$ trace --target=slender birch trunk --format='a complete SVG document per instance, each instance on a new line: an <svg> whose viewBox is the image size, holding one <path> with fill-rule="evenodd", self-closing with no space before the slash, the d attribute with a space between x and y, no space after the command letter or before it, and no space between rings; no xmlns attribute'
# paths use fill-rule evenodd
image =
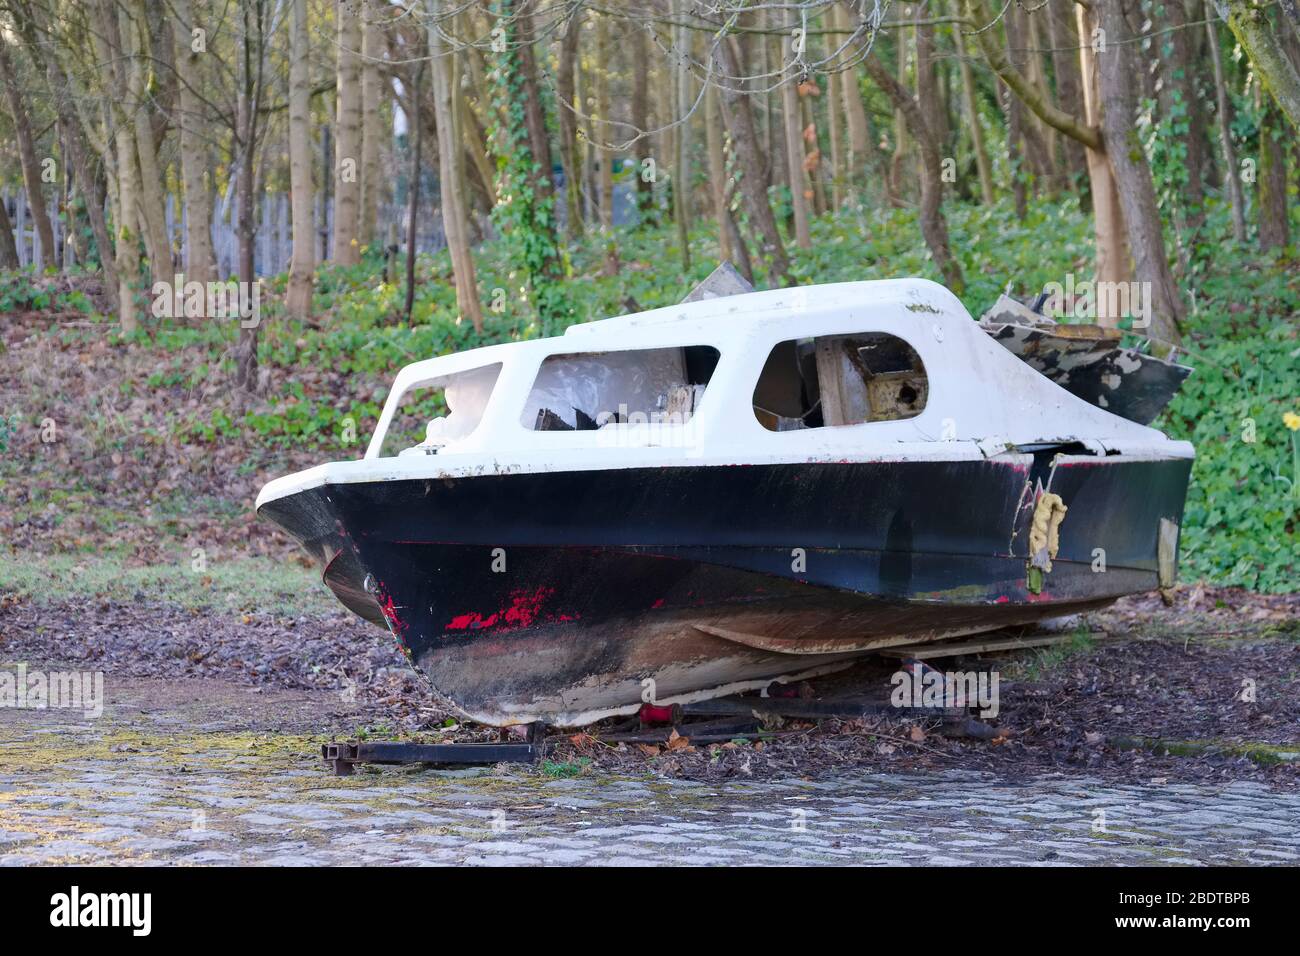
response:
<svg viewBox="0 0 1300 956"><path fill-rule="evenodd" d="M180 159L185 209L187 258L184 271L188 280L205 283L216 278L215 254L211 237L212 205L204 158L208 146L204 108L201 98L202 78L199 54L192 49L192 33L195 23L190 0L172 0L174 55L179 87L178 98L179 103Z"/></svg>
<svg viewBox="0 0 1300 956"><path fill-rule="evenodd" d="M965 110L980 183L982 200L985 205L991 205L996 201L992 177L991 164L986 145L983 128L979 112L976 86L968 55L966 39L962 29L959 27L953 31L956 37L960 76L962 85Z"/></svg>
<svg viewBox="0 0 1300 956"><path fill-rule="evenodd" d="M148 102L149 46L147 38L147 16L143 0L134 0L131 10L119 9L123 48L131 53L127 64L129 101L126 107L131 110L140 180L139 203L142 230L154 282L172 281L174 274L171 243L166 224L163 175L157 155L151 119L153 109Z"/></svg>
<svg viewBox="0 0 1300 956"><path fill-rule="evenodd" d="M608 17L597 14L596 19L596 42L597 48L595 78L597 133L602 142L611 138L613 128L609 122L611 118L611 79L609 74L610 52L609 26ZM598 157L599 166L598 181L599 212L601 228L606 231L613 230L613 182L612 167L615 157L612 151L600 150Z"/></svg>
<svg viewBox="0 0 1300 956"><path fill-rule="evenodd" d="M455 81L455 55L431 18L427 32L433 79L433 88L437 133L440 189L444 231L451 258L458 307L461 317L469 319L477 333L483 332L483 316L477 288L475 267L468 239L468 229L460 183L461 155L454 116L452 87ZM444 0L430 0L430 7L435 17L444 10Z"/></svg>
<svg viewBox="0 0 1300 956"><path fill-rule="evenodd" d="M842 99L847 128L846 185L849 195L855 195L864 178L864 164L868 162L873 145L871 141L865 107L858 83L857 66L839 73L837 87ZM837 3L831 7L831 22L837 30L851 30L849 14L843 6ZM839 46L838 37L833 37L832 42Z"/></svg>
<svg viewBox="0 0 1300 956"><path fill-rule="evenodd" d="M379 64L384 48L383 28L378 19L383 6L378 0L364 0L362 7L363 17L360 67L362 112L363 122L360 177L361 183L358 239L363 246L377 240L376 226L380 201L386 190L386 179L381 164L381 147L384 136L383 105L384 91Z"/></svg>
<svg viewBox="0 0 1300 956"><path fill-rule="evenodd" d="M801 131L801 111L795 75L783 76L781 90L782 108L788 175L796 243L799 248L807 250L812 248L808 207L811 191L804 166L804 152Z"/></svg>
<svg viewBox="0 0 1300 956"><path fill-rule="evenodd" d="M690 142L691 124L687 115L692 102L689 86L690 73L686 63L693 32L683 23L677 27L675 44L683 60L675 71L675 89L676 97L674 115L683 120L677 128L674 142L675 148L674 203L678 237L684 271L690 271L691 265L689 230L691 217L691 183ZM674 8L679 19L685 16L685 4L680 0L676 1Z"/></svg>
<svg viewBox="0 0 1300 956"><path fill-rule="evenodd" d="M310 319L312 312L312 300L315 264L315 239L313 213L312 147L310 125L310 82L308 65L310 49L307 27L307 0L292 0L288 115L292 234L292 252L286 306L289 315L302 319Z"/></svg>
<svg viewBox="0 0 1300 956"><path fill-rule="evenodd" d="M1229 196L1232 217L1234 237L1238 243L1246 240L1245 206L1241 185L1239 168L1231 131L1231 106L1224 77L1217 19L1213 15L1211 6L1208 2L1202 9L1206 14L1206 26L1209 43L1209 53L1213 66L1216 100L1216 116L1225 169L1223 180Z"/></svg>
<svg viewBox="0 0 1300 956"><path fill-rule="evenodd" d="M649 126L648 112L649 106L648 86L649 82L649 67L633 70L630 108L632 125L640 136L633 147L636 164L636 203L640 222L648 223L654 220L653 197L653 183L641 174L647 167L650 156L650 137L643 133ZM646 33L640 24L631 27L631 46L634 62L644 64L648 55Z"/></svg>
<svg viewBox="0 0 1300 956"><path fill-rule="evenodd" d="M360 260L360 165L362 161L362 96L360 61L358 55L362 40L358 11L359 0L337 0L335 9L337 50L336 72L335 196L332 258L341 265L354 265Z"/></svg>
<svg viewBox="0 0 1300 956"><path fill-rule="evenodd" d="M578 43L581 33L581 22L579 14L575 13L565 25L565 32L560 42L557 83L559 134L559 149L565 181L566 237L573 242L582 236L584 229L582 215L580 162L578 158L578 120L574 109L581 108L575 97L575 77Z"/></svg>

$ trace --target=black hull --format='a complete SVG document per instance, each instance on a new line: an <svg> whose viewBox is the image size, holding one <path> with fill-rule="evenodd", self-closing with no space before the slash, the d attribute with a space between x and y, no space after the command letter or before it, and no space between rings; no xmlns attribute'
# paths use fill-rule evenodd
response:
<svg viewBox="0 0 1300 956"><path fill-rule="evenodd" d="M1156 586L1160 519L1180 523L1190 460L1071 459L1051 471L1045 456L1033 467L1001 461L792 464L611 470L328 485L269 502L260 511L299 539L322 563L326 584L356 613L387 626L441 694L468 716L493 724L542 720L566 726L633 709L650 696L660 701L708 696L840 664L874 648L977 632L1096 606ZM1060 551L1039 591L1030 590L1026 566L1033 483L1040 481L1066 500ZM1106 573L1094 572L1095 549L1104 549Z"/></svg>

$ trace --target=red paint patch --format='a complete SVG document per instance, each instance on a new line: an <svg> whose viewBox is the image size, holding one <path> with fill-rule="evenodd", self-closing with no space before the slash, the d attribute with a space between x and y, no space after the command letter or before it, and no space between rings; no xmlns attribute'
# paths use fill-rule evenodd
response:
<svg viewBox="0 0 1300 956"><path fill-rule="evenodd" d="M406 649L405 633L408 628L408 624L400 619L392 597L384 592L380 584L375 592L378 598L379 608L392 633L400 648Z"/></svg>
<svg viewBox="0 0 1300 956"><path fill-rule="evenodd" d="M544 605L555 594L555 589L543 586L531 591L520 589L510 592L510 605L485 616L479 612L470 612L453 617L446 626L446 630L477 630L495 628L505 630L529 627L539 623L569 622L578 620L580 616L546 611Z"/></svg>

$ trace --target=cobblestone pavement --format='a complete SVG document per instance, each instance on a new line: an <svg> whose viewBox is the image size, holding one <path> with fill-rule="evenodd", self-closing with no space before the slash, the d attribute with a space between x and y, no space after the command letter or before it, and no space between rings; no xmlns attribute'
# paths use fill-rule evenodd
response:
<svg viewBox="0 0 1300 956"><path fill-rule="evenodd" d="M852 772L826 778L708 784L645 777L549 777L542 769L510 767L442 772L416 768L361 768L353 778L333 778L311 755L321 738L214 728L179 730L167 716L76 724L55 712L0 713L0 863L361 864L1022 864L1258 864L1300 862L1300 794L1243 783L1214 787L1160 784L1118 785L1084 777L1052 776L1010 782L971 772L899 775Z"/></svg>

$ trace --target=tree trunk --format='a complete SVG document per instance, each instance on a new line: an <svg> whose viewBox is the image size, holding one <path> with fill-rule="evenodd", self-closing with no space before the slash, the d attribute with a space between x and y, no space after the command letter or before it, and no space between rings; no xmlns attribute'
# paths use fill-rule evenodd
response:
<svg viewBox="0 0 1300 956"><path fill-rule="evenodd" d="M875 147L871 142L866 112L858 82L857 65L839 74L839 91L843 101L847 131L847 177L846 184L851 195L855 193L862 183L865 172L864 166L871 160L871 152ZM844 31L851 30L849 13L842 5L838 3L831 6L831 19L836 29Z"/></svg>
<svg viewBox="0 0 1300 956"><path fill-rule="evenodd" d="M363 13L360 68L361 74L361 94L363 122L360 177L361 183L358 236L361 245L373 244L377 239L376 227L380 202L386 191L387 179L381 164L381 147L384 140L383 102L385 89L381 78L379 61L382 57L384 48L383 27L378 18L385 4L377 0L364 0L362 7Z"/></svg>
<svg viewBox="0 0 1300 956"><path fill-rule="evenodd" d="M1017 96L1011 95L1008 126L1016 131L1016 145L1019 150L1021 180L1026 187L1032 187L1033 194L1037 195L1040 187L1051 190L1053 173L1036 114L1030 115ZM1024 77L1027 85L1035 90L1044 91L1044 87L1037 81L1032 70L1034 58L1024 50L1033 43L1027 39L1024 21L1025 13L1013 3L1004 16L1007 58L1017 72ZM1014 137L1008 132L1009 144Z"/></svg>
<svg viewBox="0 0 1300 956"><path fill-rule="evenodd" d="M239 19L236 32L237 70L236 124L237 162L236 201L238 212L238 273L241 283L256 283L255 264L256 223L254 205L257 190L255 165L262 62L264 53L261 21L248 0L239 4ZM241 316L235 320L239 323L238 339L234 352L236 367L234 380L236 388L248 393L255 393L258 385L258 328L256 322L245 323Z"/></svg>
<svg viewBox="0 0 1300 956"><path fill-rule="evenodd" d="M1126 282L1132 277L1126 229L1119 195L1110 163L1099 138L1097 148L1084 147L1093 205L1095 272L1094 281L1100 283ZM1095 18L1085 7L1077 6L1076 24L1080 57L1084 119L1089 128L1100 129L1102 120L1099 89L1097 55L1091 45ZM1116 326L1120 317L1107 311L1108 299L1102 299L1098 304L1098 320L1101 325Z"/></svg>
<svg viewBox="0 0 1300 956"><path fill-rule="evenodd" d="M826 104L831 153L830 165L831 195L832 208L838 210L842 206L844 199L844 179L843 162L844 154L841 109L842 99L838 87L844 81L842 74L830 73L827 78L827 95Z"/></svg>
<svg viewBox="0 0 1300 956"><path fill-rule="evenodd" d="M1287 56L1270 23L1267 8L1255 5L1254 0L1222 0L1228 11L1228 23L1233 33L1247 53L1262 82L1294 128L1300 131L1300 74Z"/></svg>
<svg viewBox="0 0 1300 956"><path fill-rule="evenodd" d="M1206 122L1199 89L1198 53L1200 47L1195 41L1197 34L1189 28L1193 25L1184 6L1185 0L1166 0L1165 9L1168 14L1173 51L1172 75L1169 90L1177 89L1183 102L1187 119L1187 128L1185 136L1187 181L1182 191L1180 206L1186 211L1187 223L1193 233L1192 244L1195 245L1195 233L1199 231L1204 220L1204 185L1206 161Z"/></svg>
<svg viewBox="0 0 1300 956"><path fill-rule="evenodd" d="M104 283L112 309L117 311L117 276L113 260L114 246L105 217L103 200L97 187L99 182L92 173L92 164L88 155L88 147L78 111L71 101L66 77L52 56L45 61L47 82L55 102L63 141L68 151L69 158L81 192L86 198L87 214L95 240L100 264L104 274Z"/></svg>
<svg viewBox="0 0 1300 956"><path fill-rule="evenodd" d="M581 20L576 12L566 23L564 35L560 42L557 80L557 104L559 127L559 149L565 182L566 236L571 241L577 241L582 236L584 229L581 198L581 173L578 158L578 120L575 111L581 107L575 99L575 71L578 67L577 52L581 31ZM641 91L644 98L644 81L639 81ZM640 36L642 31L638 28L635 35ZM644 70L637 73L644 78Z"/></svg>
<svg viewBox="0 0 1300 956"><path fill-rule="evenodd" d="M724 130L720 114L719 94L715 86L710 85L706 93L705 108L710 190L719 237L719 255L721 260L732 262L752 285L753 281L752 266L746 246L731 211L731 197L730 188L733 178L728 175L723 134Z"/></svg>
<svg viewBox="0 0 1300 956"><path fill-rule="evenodd" d="M1265 251L1286 246L1289 241L1289 214L1287 198L1287 181L1286 146L1290 139L1284 117L1274 102L1265 98L1261 105L1261 112L1258 180L1259 186L1257 209L1259 246Z"/></svg>
<svg viewBox="0 0 1300 956"><path fill-rule="evenodd" d="M466 147L465 152L468 156L475 172L476 178L485 198L488 212L496 203L496 197L493 165L488 155L486 145L486 134L474 109L463 90L453 89L453 95L459 93L458 115L461 119L460 126L461 138ZM472 52L466 52L467 57L473 56ZM467 208L467 215L472 211Z"/></svg>
<svg viewBox="0 0 1300 956"><path fill-rule="evenodd" d="M312 312L312 300L315 262L315 240L313 214L313 191L309 66L310 47L307 26L307 0L292 0L288 115L292 232L292 251L286 307L289 314L300 319L310 319Z"/></svg>
<svg viewBox="0 0 1300 956"><path fill-rule="evenodd" d="M477 334L483 332L483 316L477 288L475 267L469 243L467 219L459 186L461 157L453 107L453 86L456 77L455 56L440 33L434 21L430 20L428 32L429 53L432 67L435 119L437 128L440 192L445 236L451 258L458 308L461 318L469 318ZM444 0L429 0L435 16L444 9Z"/></svg>
<svg viewBox="0 0 1300 956"><path fill-rule="evenodd" d="M130 129L124 124L118 123L114 135L116 169L117 205L115 268L119 278L118 287L119 319L123 332L129 334L138 328L138 312L136 298L140 281L139 236L135 229L138 173L134 139Z"/></svg>
<svg viewBox="0 0 1300 956"><path fill-rule="evenodd" d="M131 130L112 106L126 100L127 92L122 52L118 39L116 10L111 0L102 0L89 13L95 19L90 31L98 68L103 71L104 95L103 114L111 140L104 143L105 164L111 166L110 201L113 212L114 267L117 277L117 302L119 323L124 334L130 334L138 328L139 304L136 299L141 284L138 234L136 230L136 205L138 174L134 140ZM71 82L77 68L69 63L63 71L64 77Z"/></svg>
<svg viewBox="0 0 1300 956"><path fill-rule="evenodd" d="M901 110L896 107L894 111L894 150L890 160L889 199L890 205L900 209L904 204L904 187L903 172L906 164L907 142L907 125ZM897 64L897 85L901 88L905 87L907 80L907 45L905 28L900 27L895 33ZM1009 143L1011 138L1008 134Z"/></svg>
<svg viewBox="0 0 1300 956"><path fill-rule="evenodd" d="M809 179L813 191L814 213L819 215L829 211L830 205L825 189L824 158L820 145L815 105L820 89L811 77L805 77L796 87L800 102L803 146L805 154L803 161L804 169Z"/></svg>
<svg viewBox="0 0 1300 956"><path fill-rule="evenodd" d="M1049 90L1044 59L1046 54L1044 48L1051 44L1040 37L1046 31L1042 16L1030 16L1026 6L1013 6L1008 12L1008 24L1014 22L1018 45L1024 49L1024 70L1030 82L1042 90ZM1055 139L1056 131L1034 115L1027 119L1026 136L1037 179L1048 192L1057 193L1061 188L1061 178L1056 161L1057 155Z"/></svg>
<svg viewBox="0 0 1300 956"><path fill-rule="evenodd" d="M796 244L799 249L812 249L808 204L812 194L804 166L805 157L801 133L801 111L796 85L798 78L793 74L783 78L781 90L783 126L785 138L787 167Z"/></svg>
<svg viewBox="0 0 1300 956"><path fill-rule="evenodd" d="M14 226L9 216L4 201L0 199L0 269L7 270L16 270L20 268L18 254L14 238Z"/></svg>
<svg viewBox="0 0 1300 956"><path fill-rule="evenodd" d="M693 34L683 22L675 28L675 44L683 60L674 71L675 102L673 115L682 121L675 129L674 144L676 148L673 178L674 215L681 252L683 270L689 272L691 268L690 244L691 196L690 139L691 126L688 114L692 100L689 89L690 71L686 64ZM675 0L674 10L678 19L685 19L685 4L680 0Z"/></svg>
<svg viewBox="0 0 1300 956"><path fill-rule="evenodd" d="M1049 44L1052 50L1053 71L1056 85L1056 101L1064 112L1072 116L1084 114L1080 61L1072 48L1078 45L1077 30L1071 3L1054 0L1047 7ZM1061 154L1066 172L1077 183L1088 175L1085 146L1067 135L1061 141Z"/></svg>
<svg viewBox="0 0 1300 956"><path fill-rule="evenodd" d="M208 147L203 104L201 98L202 78L198 53L192 51L192 33L195 23L190 0L172 0L173 20L174 60L179 82L179 101L180 159L185 210L187 255L185 273L187 280L206 283L216 278L215 256L211 236L212 207L204 155ZM291 96L294 71L298 64L290 63Z"/></svg>
<svg viewBox="0 0 1300 956"><path fill-rule="evenodd" d="M917 97L920 102L934 104L936 108L935 113L926 113L926 119L936 146L941 154L947 155L949 134L946 111L940 108L938 66L936 59L933 25L927 22L919 22L916 28L916 46L917 50L916 75Z"/></svg>
<svg viewBox="0 0 1300 956"><path fill-rule="evenodd" d="M503 65L498 66L498 90L511 113L523 112L524 130L518 131L517 119L508 126L512 139L504 146L516 152L526 147L529 160L528 183L531 187L530 222L524 227L537 239L543 230L554 228L554 189L552 158L534 47L537 37L533 19L533 0L501 0L498 9L499 23L510 23L509 36L513 49ZM533 298L543 329L564 320L572 311L560 288L566 270L558 242L542 242L526 266ZM527 143L515 139L521 131Z"/></svg>
<svg viewBox="0 0 1300 956"><path fill-rule="evenodd" d="M964 291L964 278L959 264L951 252L946 222L942 212L941 158L938 147L924 119L936 106L932 103L918 103L873 54L864 61L869 74L886 94L905 121L908 131L919 147L922 163L921 178L920 227L927 246L949 289L959 297Z"/></svg>
<svg viewBox="0 0 1300 956"><path fill-rule="evenodd" d="M1103 129L1106 147L1121 200L1130 248L1134 257L1136 278L1146 286L1151 312L1150 335L1169 344L1179 344L1183 311L1166 255L1161 224L1151 172L1137 132L1134 83L1139 71L1132 42L1132 35L1124 17L1121 0L1094 0L1100 26L1105 32L1107 47L1099 57L1099 90L1103 108Z"/></svg>
<svg viewBox="0 0 1300 956"><path fill-rule="evenodd" d="M958 58L966 115L981 188L981 197L984 205L991 205L996 201L992 177L991 164L986 145L978 107L977 91L967 52L966 41L963 29L959 26L953 31L956 37Z"/></svg>
<svg viewBox="0 0 1300 956"><path fill-rule="evenodd" d="M596 128L601 141L607 141L612 138L611 109L611 97L609 20L606 16L597 14L596 19L596 65L594 77L597 124ZM614 199L612 166L615 158L612 151L601 149L598 153L598 191L600 226L606 232L613 229L613 205Z"/></svg>
<svg viewBox="0 0 1300 956"><path fill-rule="evenodd" d="M1003 88L1000 92L1006 123L1006 140L1007 162L1011 177L1014 206L1017 218L1022 221L1026 218L1028 210L1027 201L1027 170L1028 162L1025 155L1023 131L1024 119L1022 103L1012 90Z"/></svg>
<svg viewBox="0 0 1300 956"><path fill-rule="evenodd" d="M41 179L41 170L37 160L28 116L23 104L23 96L19 89L12 62L8 52L8 42L0 31L0 77L3 81L10 114L13 122L25 192L46 265L54 262L55 250L53 228L46 208Z"/></svg>
<svg viewBox="0 0 1300 956"><path fill-rule="evenodd" d="M640 223L650 224L654 222L654 207L653 184L642 175L647 168L650 155L651 139L645 132L650 125L648 116L649 102L648 88L649 82L649 66L633 70L630 108L632 125L639 137L633 147L636 164L635 174L636 202ZM648 55L645 31L639 24L631 27L631 49L635 64L646 64Z"/></svg>
<svg viewBox="0 0 1300 956"><path fill-rule="evenodd" d="M414 72L410 98L411 108L407 118L408 140L410 155L407 219L404 315L406 325L410 326L412 321L415 287L415 276L417 227L420 198L420 183L423 125L420 115L420 104L426 63L422 61Z"/></svg>
<svg viewBox="0 0 1300 956"><path fill-rule="evenodd" d="M127 64L129 101L126 105L131 112L140 178L139 207L146 248L154 281L173 281L174 273L171 243L166 224L163 175L157 155L151 118L155 108L148 100L147 67L148 60L147 15L143 0L135 0L130 11L119 8L123 46L132 56Z"/></svg>
<svg viewBox="0 0 1300 956"><path fill-rule="evenodd" d="M358 52L361 46L362 32L357 13L357 0L337 0L335 7L337 36L334 230L332 257L340 265L354 265L360 260L360 171L358 166L362 161L362 93Z"/></svg>
<svg viewBox="0 0 1300 956"><path fill-rule="evenodd" d="M385 87L379 70L385 44L380 14L387 4L376 0L364 0L361 4L361 58L359 64L361 75L361 190L356 223L357 239L362 247L378 241L376 226L380 212L380 202L386 190L387 178L383 171L381 151L383 140L383 105Z"/></svg>
<svg viewBox="0 0 1300 956"><path fill-rule="evenodd" d="M535 167L534 187L538 195L553 196L552 159L549 138L541 94L542 88L534 48L536 33L533 20L533 5L536 0L522 0L511 5L518 10L519 66L525 94L525 121Z"/></svg>
<svg viewBox="0 0 1300 956"><path fill-rule="evenodd" d="M790 286L797 285L767 195L766 181L760 159L761 151L755 126L752 106L748 95L736 88L739 80L729 80L722 97L725 121L736 147L735 155L742 167L741 185L752 226L760 236L764 254L771 256L772 263L769 273L769 285L776 288L778 283ZM723 36L715 41L715 49L722 72L729 77L739 77L741 72L731 38Z"/></svg>
<svg viewBox="0 0 1300 956"><path fill-rule="evenodd" d="M1236 152L1231 133L1231 106L1224 77L1218 30L1218 22L1210 4L1206 3L1202 10L1206 13L1206 26L1209 43L1209 54L1212 62L1216 97L1216 115L1225 169L1223 181L1228 194L1231 207L1234 239L1238 242L1246 242L1245 206Z"/></svg>
<svg viewBox="0 0 1300 956"><path fill-rule="evenodd" d="M720 120L717 89L711 85L707 91L705 105L706 115L705 119L711 199L718 232L719 258L724 261L732 261L733 253L730 232L728 225L729 214L727 208L726 188L727 180L721 130L717 128Z"/></svg>

